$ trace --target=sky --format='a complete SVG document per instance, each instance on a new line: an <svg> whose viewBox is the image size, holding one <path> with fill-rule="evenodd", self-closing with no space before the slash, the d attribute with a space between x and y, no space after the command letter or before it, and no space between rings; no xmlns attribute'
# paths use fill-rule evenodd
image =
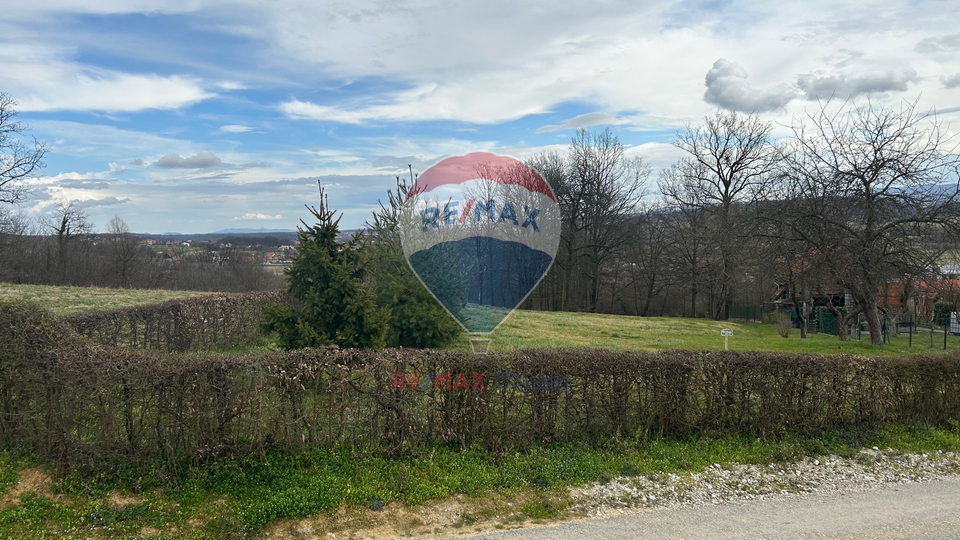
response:
<svg viewBox="0 0 960 540"><path fill-rule="evenodd" d="M677 132L719 109L756 112L777 125L775 133L784 136L790 123L828 98L862 100L895 107L914 101L920 111L935 111L948 132L960 131L960 7L955 0L896 2L773 1L504 1L143 0L0 0L0 89L18 101L19 118L50 150L23 211L34 214L48 213L61 201L83 208L98 231L117 215L136 233L200 233L232 228L294 229L317 199L317 179L326 187L331 206L343 212L341 228L361 227L409 164L418 173L443 158L481 150L525 159L545 151L565 152L577 128L614 131L631 156L643 157L655 172L682 156L672 144Z"/></svg>

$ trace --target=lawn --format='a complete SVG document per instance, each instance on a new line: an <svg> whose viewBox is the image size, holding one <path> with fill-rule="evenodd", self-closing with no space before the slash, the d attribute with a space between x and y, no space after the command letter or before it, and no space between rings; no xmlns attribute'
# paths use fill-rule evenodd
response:
<svg viewBox="0 0 960 540"><path fill-rule="evenodd" d="M490 351L532 347L597 348L639 350L685 349L704 350L720 350L724 348L724 339L719 332L723 329L731 329L734 335L729 338L729 350L758 350L815 353L847 353L867 355L895 355L925 353L938 353L943 351L943 330L936 330L931 339L929 329L923 329L914 334L911 348L909 336L905 334L892 339L890 344L880 347L871 345L865 332L860 341L854 333L850 341L842 342L835 336L811 333L807 339L800 339L799 330L794 329L788 338L782 338L771 324L748 323L687 318L639 317L581 313L543 312L516 310L489 336L492 340ZM948 336L947 349L954 350L960 349L960 336ZM465 336L452 347L463 350L470 350L469 338Z"/></svg>
<svg viewBox="0 0 960 540"><path fill-rule="evenodd" d="M818 353L848 353L868 355L894 355L943 352L943 332L937 329L931 337L929 329L922 329L913 336L912 348L905 333L883 347L871 346L865 333L859 341L855 333L848 342L840 342L836 336L812 333L807 340L801 340L796 329L786 339L779 336L773 325L687 318L639 317L583 313L543 312L516 310L491 334L491 351L541 347L598 348L635 350L689 349L700 350L720 350L725 346L720 329L731 329L735 334L728 339L730 350L757 350ZM85 311L113 309L211 293L196 291L155 290L43 286L0 283L0 299L22 299L34 301L58 314L67 314ZM464 335L451 348L471 351L468 335ZM948 336L947 349L960 350L960 336Z"/></svg>
<svg viewBox="0 0 960 540"><path fill-rule="evenodd" d="M0 300L19 299L33 301L58 314L62 315L85 311L106 310L160 302L172 299L196 296L211 293L194 291L126 289L87 287L46 286L0 283Z"/></svg>

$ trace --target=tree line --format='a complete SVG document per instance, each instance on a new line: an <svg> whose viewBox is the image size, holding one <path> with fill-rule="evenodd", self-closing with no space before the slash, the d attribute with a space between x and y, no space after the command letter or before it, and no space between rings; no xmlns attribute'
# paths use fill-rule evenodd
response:
<svg viewBox="0 0 960 540"><path fill-rule="evenodd" d="M918 285L944 281L941 268L957 256L959 224L957 143L932 115L921 114L911 102L896 109L869 103L828 103L784 126L762 121L758 115L719 111L679 133L674 144L684 155L652 180L649 167L640 158L628 158L626 149L608 129L596 134L580 129L565 155L546 153L527 161L555 188L565 224L556 263L526 304L527 308L628 314L727 318L735 306L761 307L779 290L804 328L812 307L819 303L838 316L842 340L846 326L858 315L866 321L872 343L882 344L882 318L894 319L902 314L907 298L889 301L892 284L902 297L921 294Z"/></svg>
<svg viewBox="0 0 960 540"><path fill-rule="evenodd" d="M119 216L112 218L103 233L94 233L94 227L83 210L70 203L60 203L52 213L32 218L22 213L6 213L0 221L0 281L29 284L134 288L159 288L229 292L236 292L282 288L284 284L282 277L264 268L261 263L244 250L210 245L198 250L176 245L161 252L141 243Z"/></svg>
<svg viewBox="0 0 960 540"><path fill-rule="evenodd" d="M803 331L815 305L831 311L839 322L840 339L855 316L866 321L872 343L882 343L882 320L901 317L909 300L927 296L933 283L950 284L943 269L959 262L958 143L933 115L921 113L908 101L896 109L875 103L829 102L785 125L764 121L757 115L720 110L679 132L674 143L684 156L654 177L648 164L628 150L611 131L578 130L565 154L545 152L526 161L554 188L564 221L554 265L522 307L530 309L597 312L646 316L681 316L726 319L736 307L761 307L776 295L791 308ZM0 222L0 279L34 283L237 290L266 288L278 285L265 270L237 253L187 253L175 268L135 240L121 219L115 217L98 243L90 240L91 225L81 210L63 203L53 216L32 224L17 213L4 213ZM337 242L338 222L328 205L313 212L318 224L300 229L300 260L291 270L308 273L299 285L303 302L310 288L338 286L353 298L343 305L354 310L354 322L373 336L372 345L430 346L451 340L458 332L406 265L399 244L397 215L408 185L400 179L362 233L349 242ZM45 145L26 142L11 97L0 93L0 202L15 203L23 199L25 180L42 167ZM337 331L290 335L291 342L338 343ZM305 324L295 312L277 313L293 326ZM314 317L329 318L329 311L314 305ZM297 283L298 276L287 272L288 283Z"/></svg>

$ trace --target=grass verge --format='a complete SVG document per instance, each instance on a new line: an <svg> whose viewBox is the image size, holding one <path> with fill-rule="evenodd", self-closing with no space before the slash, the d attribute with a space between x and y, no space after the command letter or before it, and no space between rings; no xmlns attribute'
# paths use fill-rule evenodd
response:
<svg viewBox="0 0 960 540"><path fill-rule="evenodd" d="M524 453L495 454L477 449L429 448L407 456L393 457L352 448L289 455L271 454L228 460L188 470L179 477L159 480L148 475L121 472L108 476L72 476L53 482L41 472L43 465L10 453L0 454L0 538L164 538L213 539L247 538L284 523L293 528L300 518L313 517L313 530L335 531L373 527L380 512L392 512L414 534L469 528L478 520L498 519L501 528L565 517L565 488L623 475L698 471L714 463L766 463L790 461L823 454L853 455L861 448L875 446L905 451L960 450L960 425L945 429L922 426L886 425L874 429L830 432L814 437L777 436L764 440L751 437L722 435L648 441L623 441L600 448L565 446L540 448ZM441 525L425 520L416 508L449 508L452 500L461 506L454 520Z"/></svg>

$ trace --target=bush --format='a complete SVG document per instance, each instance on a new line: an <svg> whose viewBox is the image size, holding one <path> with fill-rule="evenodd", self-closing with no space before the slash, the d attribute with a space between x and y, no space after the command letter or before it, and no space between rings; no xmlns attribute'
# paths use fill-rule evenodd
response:
<svg viewBox="0 0 960 540"><path fill-rule="evenodd" d="M770 318L771 319L771 323L775 328L780 336L784 338L788 338L793 327L793 322L791 318L787 313L778 310L773 313Z"/></svg>

